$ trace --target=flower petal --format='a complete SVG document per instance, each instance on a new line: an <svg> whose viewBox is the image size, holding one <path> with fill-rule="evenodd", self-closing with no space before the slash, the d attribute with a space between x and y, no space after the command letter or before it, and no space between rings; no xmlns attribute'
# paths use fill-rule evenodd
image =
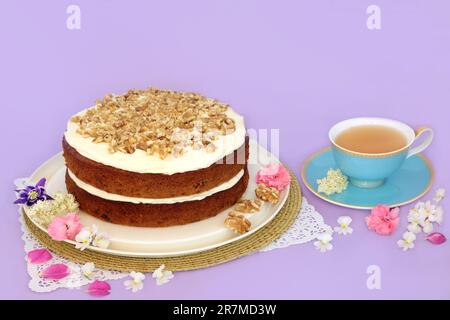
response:
<svg viewBox="0 0 450 320"><path fill-rule="evenodd" d="M444 234L437 232L435 232L430 234L426 237L426 241L427 240L433 244L434 244L438 245L443 243L446 242L446 238Z"/></svg>
<svg viewBox="0 0 450 320"><path fill-rule="evenodd" d="M66 230L67 237L68 239L73 240L74 240L77 234L83 229L83 225L80 223L79 216L75 213L69 213L64 217L67 228L67 232Z"/></svg>
<svg viewBox="0 0 450 320"><path fill-rule="evenodd" d="M17 199L15 202L14 200L14 204L24 204L28 201L27 200L26 198L21 198Z"/></svg>
<svg viewBox="0 0 450 320"><path fill-rule="evenodd" d="M348 225L352 222L352 218L349 216L340 216L337 220L338 224L342 225L343 224Z"/></svg>
<svg viewBox="0 0 450 320"><path fill-rule="evenodd" d="M400 208L398 207L394 207L396 208L392 208L390 211L391 216L391 220L392 218L396 218L398 215L400 211Z"/></svg>
<svg viewBox="0 0 450 320"><path fill-rule="evenodd" d="M37 182L36 187L37 188L39 188L44 187L46 182L46 178L42 178Z"/></svg>
<svg viewBox="0 0 450 320"><path fill-rule="evenodd" d="M53 264L43 270L40 275L42 278L54 280L59 280L64 278L68 276L70 272L68 267L64 264Z"/></svg>
<svg viewBox="0 0 450 320"><path fill-rule="evenodd" d="M87 292L92 296L105 296L110 294L111 287L110 286L106 281L96 280L88 286L88 288Z"/></svg>
<svg viewBox="0 0 450 320"><path fill-rule="evenodd" d="M33 264L41 264L46 262L52 259L52 256L50 252L46 249L38 249L30 251L27 253L28 261Z"/></svg>
<svg viewBox="0 0 450 320"><path fill-rule="evenodd" d="M53 198L49 195L45 193L44 193L41 198L43 200L54 200L54 198Z"/></svg>
<svg viewBox="0 0 450 320"><path fill-rule="evenodd" d="M67 239L67 226L64 217L55 217L52 222L48 225L48 232L52 239L58 241L62 241Z"/></svg>

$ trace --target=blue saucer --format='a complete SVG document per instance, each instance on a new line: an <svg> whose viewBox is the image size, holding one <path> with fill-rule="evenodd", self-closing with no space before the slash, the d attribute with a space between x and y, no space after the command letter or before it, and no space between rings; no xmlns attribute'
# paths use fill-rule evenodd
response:
<svg viewBox="0 0 450 320"><path fill-rule="evenodd" d="M327 172L330 168L337 169L330 146L309 157L305 162L302 169L302 179L307 188L317 196L324 200L337 205L347 207L358 209L370 209L378 204L384 204L394 207L400 206L415 201L424 195L431 187L434 177L434 171L430 162L424 155L413 156L405 161L401 168L389 178L382 186L371 189L365 189L356 187L350 183L347 189L341 193L328 196L317 192L317 180L326 176Z"/></svg>

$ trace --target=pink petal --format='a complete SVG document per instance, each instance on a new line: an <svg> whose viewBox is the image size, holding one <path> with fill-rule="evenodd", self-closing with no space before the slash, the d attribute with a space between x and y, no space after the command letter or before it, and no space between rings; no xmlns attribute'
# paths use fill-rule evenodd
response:
<svg viewBox="0 0 450 320"><path fill-rule="evenodd" d="M88 288L87 292L92 296L105 296L110 294L111 287L110 286L106 281L96 280L88 286Z"/></svg>
<svg viewBox="0 0 450 320"><path fill-rule="evenodd" d="M278 164L270 164L259 171L260 174L265 175L273 175L277 173L278 171Z"/></svg>
<svg viewBox="0 0 450 320"><path fill-rule="evenodd" d="M52 222L48 225L48 232L52 239L58 241L62 241L67 239L67 227L66 222L64 217L55 217Z"/></svg>
<svg viewBox="0 0 450 320"><path fill-rule="evenodd" d="M427 240L433 244L434 244L438 245L443 243L446 242L446 236L438 232L435 232L430 234L426 237L426 241Z"/></svg>
<svg viewBox="0 0 450 320"><path fill-rule="evenodd" d="M68 267L64 264L53 264L43 270L40 275L42 278L54 280L59 280L64 278L69 275L70 272Z"/></svg>
<svg viewBox="0 0 450 320"><path fill-rule="evenodd" d="M382 221L378 216L370 215L366 217L366 221L367 227L371 230L376 230L378 226L381 222Z"/></svg>
<svg viewBox="0 0 450 320"><path fill-rule="evenodd" d="M385 205L379 204L381 205L378 205L373 208L372 207L371 215L378 216L385 216L389 214L389 207Z"/></svg>
<svg viewBox="0 0 450 320"><path fill-rule="evenodd" d="M74 240L77 234L82 230L83 226L79 221L79 216L74 213L70 213L65 217L66 221L67 229L66 234L68 239L73 240Z"/></svg>
<svg viewBox="0 0 450 320"><path fill-rule="evenodd" d="M41 264L46 262L52 259L52 256L50 252L46 249L35 249L37 250L33 250L27 253L28 261L33 264Z"/></svg>
<svg viewBox="0 0 450 320"><path fill-rule="evenodd" d="M68 213L67 215L63 217L67 225L71 225L79 223L79 216L75 213Z"/></svg>
<svg viewBox="0 0 450 320"><path fill-rule="evenodd" d="M67 229L66 236L67 234L67 239L71 240L75 240L76 235L83 229L83 225L81 224L76 224L78 225L73 225Z"/></svg>
<svg viewBox="0 0 450 320"><path fill-rule="evenodd" d="M392 232L392 230L389 224L382 224L378 225L376 229L375 228L376 233L383 235L390 235Z"/></svg>
<svg viewBox="0 0 450 320"><path fill-rule="evenodd" d="M391 226L393 230L394 231L395 231L398 225L400 220L399 216L397 216L395 217L390 220Z"/></svg>
<svg viewBox="0 0 450 320"><path fill-rule="evenodd" d="M392 209L391 208L390 213L392 217L397 217L399 215L400 209L401 208L397 207Z"/></svg>

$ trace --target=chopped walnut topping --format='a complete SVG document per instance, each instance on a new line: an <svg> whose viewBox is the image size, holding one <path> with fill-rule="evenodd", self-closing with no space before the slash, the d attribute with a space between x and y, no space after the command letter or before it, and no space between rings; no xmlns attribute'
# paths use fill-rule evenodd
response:
<svg viewBox="0 0 450 320"><path fill-rule="evenodd" d="M258 198L264 201L271 202L269 203L276 204L279 200L279 192L277 189L269 187L261 183L260 183L255 190L255 193Z"/></svg>
<svg viewBox="0 0 450 320"><path fill-rule="evenodd" d="M237 202L237 203L235 207L235 210L239 212L248 213L252 213L260 211L262 205L262 201L258 199L250 200L246 199L242 199Z"/></svg>
<svg viewBox="0 0 450 320"><path fill-rule="evenodd" d="M198 150L203 148L208 152L214 152L216 148L214 142L221 135L226 135L234 132L236 128L234 120L225 115L228 105L195 93L188 93L150 88L145 90L130 90L125 94L116 96L111 94L106 95L102 100L97 100L95 107L88 109L84 114L72 117L71 121L79 126L77 132L84 137L91 138L94 143L107 143L111 153L119 152L131 154L138 150L142 150L151 155L157 155L162 159L172 154L177 157L182 156L188 147Z"/></svg>
<svg viewBox="0 0 450 320"><path fill-rule="evenodd" d="M247 219L245 217L243 214L235 211L232 211L225 220L225 226L231 230L236 233L241 234L248 232L251 226L251 222Z"/></svg>

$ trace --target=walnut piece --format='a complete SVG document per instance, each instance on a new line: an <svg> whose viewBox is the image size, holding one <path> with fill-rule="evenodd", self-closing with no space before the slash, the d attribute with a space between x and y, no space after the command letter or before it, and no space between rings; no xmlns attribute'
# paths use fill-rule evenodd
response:
<svg viewBox="0 0 450 320"><path fill-rule="evenodd" d="M261 183L260 183L255 190L255 193L258 198L264 201L271 202L269 203L276 204L279 200L279 192L277 189L269 187Z"/></svg>
<svg viewBox="0 0 450 320"><path fill-rule="evenodd" d="M235 207L235 210L239 212L246 213L252 213L260 211L262 205L262 201L258 199L250 200L246 199L242 199L237 202L237 203Z"/></svg>
<svg viewBox="0 0 450 320"><path fill-rule="evenodd" d="M228 228L234 232L238 234L242 234L248 232L251 226L251 222L247 219L245 217L242 213L234 211L232 211L225 220L224 225Z"/></svg>
<svg viewBox="0 0 450 320"><path fill-rule="evenodd" d="M101 100L97 100L96 105L80 115L75 116L70 120L78 125L77 132L84 137L91 138L94 143L107 143L110 153L120 152L131 154L138 150L142 150L151 155L156 155L163 159L172 154L177 157L182 156L186 148L191 147L196 150L204 148L208 152L214 152L216 148L214 141L221 135L225 135L235 132L235 121L226 115L229 106L218 101L195 93L181 92L149 88L144 90L130 90L126 93L121 95L108 94Z"/></svg>

